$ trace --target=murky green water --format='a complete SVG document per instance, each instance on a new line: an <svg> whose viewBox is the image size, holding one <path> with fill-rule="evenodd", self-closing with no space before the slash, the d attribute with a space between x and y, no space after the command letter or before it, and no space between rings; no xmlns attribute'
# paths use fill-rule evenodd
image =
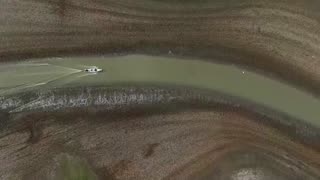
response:
<svg viewBox="0 0 320 180"><path fill-rule="evenodd" d="M320 100L308 94L288 85L252 72L246 71L233 66L227 65L216 64L208 62L177 59L176 58L156 57L140 55L125 56L102 58L78 58L48 59L13 65L2 65L0 69L0 92L3 95L29 89L39 88L62 87L84 85L108 85L116 83L162 83L176 85L182 85L221 91L231 95L238 96L257 103L265 105L281 112L285 112L292 116L305 120L315 125L320 127ZM97 66L105 71L94 75L80 71L90 66Z"/></svg>

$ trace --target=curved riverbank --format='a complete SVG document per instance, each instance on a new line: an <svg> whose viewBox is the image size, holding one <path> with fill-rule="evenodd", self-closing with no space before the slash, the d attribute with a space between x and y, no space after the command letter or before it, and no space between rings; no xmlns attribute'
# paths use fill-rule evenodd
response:
<svg viewBox="0 0 320 180"><path fill-rule="evenodd" d="M243 65L263 71L312 91L318 97L320 89L320 76L319 43L320 16L318 12L319 2L314 0L298 1L279 0L263 1L226 1L217 0L213 1L163 2L151 0L142 0L138 2L123 0L116 2L109 0L102 2L94 2L86 0L75 2L64 0L60 2L44 1L14 2L6 0L1 2L1 14L0 24L1 28L0 51L1 61L16 60L23 60L33 57L46 57L72 55L91 54L99 55L107 53L120 52L159 53L164 54L170 51L174 54L185 56L200 56L208 59ZM40 9L36 13L28 9Z"/></svg>
<svg viewBox="0 0 320 180"><path fill-rule="evenodd" d="M196 109L203 109L225 111L233 111L238 113L248 115L256 121L273 127L290 137L316 149L320 148L320 144L316 142L320 135L319 128L304 119L300 119L266 106L252 102L240 97L232 96L223 92L186 87L177 86L159 85L136 84L134 85L115 85L108 87L99 86L93 87L58 88L47 90L39 90L20 93L5 97L0 98L2 112L7 115L2 122L2 127L6 127L11 124L14 125L18 123L9 116L21 113L26 114L36 112L46 112L50 113L59 112L62 110L71 112L75 109L82 109L86 112L86 109L93 109L98 112L102 111L110 112L114 112L118 111L123 112L133 109L144 112L150 112L146 114L168 113L182 110L190 106Z"/></svg>
<svg viewBox="0 0 320 180"><path fill-rule="evenodd" d="M171 86L174 85L198 88L220 92L252 102L275 110L281 112L298 119L302 119L311 124L318 126L320 125L319 116L320 100L305 92L297 89L288 85L252 72L231 66L201 61L195 61L164 57L137 55L128 55L130 56L109 57L105 58L99 57L48 59L32 61L29 64L31 69L30 76L25 71L25 67L18 64L16 71L9 76L11 71L6 68L0 74L7 74L1 76L0 80L4 85L8 77L12 78L11 87L0 91L3 95L21 91L34 90L38 89L85 86L109 86L119 84L162 84ZM99 66L105 72L94 75L82 72L80 69L92 65ZM57 70L47 74L46 71L41 71L42 68L46 69L51 67L57 68ZM39 66L40 63L46 63L47 65ZM34 74L36 70L39 74ZM11 68L15 68L14 64ZM18 70L22 66L22 70ZM35 71L31 70L35 67ZM24 75L21 76L20 71ZM29 82L26 84L21 82ZM45 79L38 79L40 77Z"/></svg>
<svg viewBox="0 0 320 180"><path fill-rule="evenodd" d="M219 180L225 177L241 177L243 171L248 171L254 173L256 178L267 177L274 179L292 179L296 177L303 179L318 179L320 166L319 162L319 130L306 127L304 123L296 124L290 119L286 119L280 113L264 110L271 118L255 112L260 105L249 106L244 102L238 105L232 101L241 102L230 97L215 93L192 89L182 88L140 87L81 88L63 89L47 92L47 97L43 94L42 99L37 98L26 101L35 104L35 109L23 112L11 113L7 122L1 124L0 139L0 158L4 165L0 167L0 178L8 179L13 177L31 179L47 179L52 176L64 175L69 172L63 170L64 161L59 160L62 155L78 161L80 167L85 166L78 173L92 174L93 171L99 178L127 179L127 177L142 179L162 178L183 179L198 179L214 177ZM50 112L50 106L44 109L37 108L38 102L47 103L49 98L52 107L59 104L60 108ZM71 108L63 107L72 104L76 105ZM71 168L80 168L77 166L70 164ZM285 122L289 122L292 126L287 126ZM223 175L217 171L224 171ZM244 175L251 177L250 173ZM99 103L98 107L93 105Z"/></svg>

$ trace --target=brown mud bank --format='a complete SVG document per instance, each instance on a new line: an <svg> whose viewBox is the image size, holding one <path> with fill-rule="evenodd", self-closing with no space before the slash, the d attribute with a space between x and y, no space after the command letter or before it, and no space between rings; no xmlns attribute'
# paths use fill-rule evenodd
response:
<svg viewBox="0 0 320 180"><path fill-rule="evenodd" d="M2 130L0 134L0 157L1 161L0 172L1 179L60 179L64 176L64 158L81 167L79 172L101 179L202 179L206 178L225 179L240 179L246 177L273 179L318 179L320 175L320 149L305 144L270 123L262 122L266 117L238 108L231 108L220 105L206 106L194 102L184 106L167 105L155 106L154 111L143 106L117 110L106 110L91 108L70 109L66 111L48 112L35 112L22 115L17 114L12 116L15 120L10 122L10 128ZM171 107L181 107L173 112Z"/></svg>
<svg viewBox="0 0 320 180"><path fill-rule="evenodd" d="M41 57L88 54L95 54L139 52L150 54L171 54L181 56L198 56L211 60L248 66L273 75L310 90L318 96L320 89L320 24L319 2L314 0L306 0L236 1L232 0L228 1L215 0L209 1L176 1L172 2L151 0L130 1L126 0L115 1L111 0L99 1L81 0L77 1L67 0L51 1L27 0L5 0L0 3L0 53L1 61L24 59L34 57Z"/></svg>
<svg viewBox="0 0 320 180"><path fill-rule="evenodd" d="M50 101L42 101L42 106L31 106L35 109L22 109L18 112L8 114L2 113L6 121L2 121L0 135L0 157L2 166L0 166L0 176L3 180L11 177L29 179L61 179L60 175L64 176L64 161L79 164L82 172L99 179L189 179L205 178L226 179L240 179L244 176L248 177L276 179L319 179L320 160L319 131L300 122L268 109L221 94L183 88L136 87L124 88L108 87L110 88L79 88L51 91L48 96L55 97ZM24 104L40 101L39 96L23 95L15 97L20 99ZM89 97L91 101L83 101L84 97Z"/></svg>
<svg viewBox="0 0 320 180"><path fill-rule="evenodd" d="M319 140L320 134L319 127L306 119L300 119L292 115L276 110L271 107L256 103L243 98L212 90L208 90L183 86L171 86L146 84L134 85L122 85L107 86L75 87L47 89L28 91L7 96L0 97L0 108L2 117L1 127L10 129L12 124L19 124L19 118L11 118L21 113L18 117L26 115L35 112L48 112L71 111L78 108L98 111L125 112L129 110L131 111L131 107L138 112L143 111L152 113L161 112L169 113L190 107L204 109L217 108L222 110L247 111L260 116L259 121L272 126L285 134L313 147L320 148Z"/></svg>

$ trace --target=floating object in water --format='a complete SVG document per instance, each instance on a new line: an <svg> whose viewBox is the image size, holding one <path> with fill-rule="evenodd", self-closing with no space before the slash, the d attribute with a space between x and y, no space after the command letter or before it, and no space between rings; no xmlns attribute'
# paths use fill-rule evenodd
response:
<svg viewBox="0 0 320 180"><path fill-rule="evenodd" d="M90 73L96 73L104 71L103 70L96 67L92 67L92 68L85 69L84 71Z"/></svg>

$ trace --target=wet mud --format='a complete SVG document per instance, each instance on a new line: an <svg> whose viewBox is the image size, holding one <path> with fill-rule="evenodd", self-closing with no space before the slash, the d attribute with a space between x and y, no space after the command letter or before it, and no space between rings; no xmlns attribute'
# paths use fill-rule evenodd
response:
<svg viewBox="0 0 320 180"><path fill-rule="evenodd" d="M320 61L319 46L320 42L319 35L320 28L319 24L320 16L318 12L319 2L314 0L297 0L291 1L285 0L259 1L222 1L218 0L210 1L177 1L173 2L149 0L134 2L123 0L117 2L111 1L94 1L82 0L77 2L68 0L50 1L41 1L35 0L14 2L7 0L1 2L0 17L0 23L1 27L0 52L1 61L16 60L21 60L33 57L44 57L93 54L97 55L117 53L138 53L201 57L211 61L236 64L246 66L295 84L318 95L320 91L320 76L319 65ZM36 8L40 11L31 11Z"/></svg>
<svg viewBox="0 0 320 180"><path fill-rule="evenodd" d="M154 87L147 89L141 87L126 89L130 93L138 92L146 97L136 101L124 102L119 96L111 91L120 92L114 88L102 90L109 91L110 96L118 96L117 100L122 104L101 106L76 107L53 110L36 109L10 114L9 119L0 135L0 158L2 163L0 176L3 180L11 177L31 179L46 179L71 176L65 173L65 161L61 157L67 156L72 170L94 179L240 179L244 177L248 178L281 179L319 179L320 147L318 142L319 136L317 129L308 128L303 131L304 137L297 132L305 127L304 123L289 127L283 122L284 116L269 118L259 111L253 109L259 106L233 106L232 98L226 99L227 96L211 96L201 91L172 88L160 90ZM63 97L66 92L62 91L56 94L56 98ZM166 95L158 102L153 99L162 95ZM295 120L287 119L287 122L294 124ZM69 91L76 95L77 90ZM122 95L127 91L122 88ZM92 96L95 90L91 89ZM71 164L80 164L76 166Z"/></svg>
<svg viewBox="0 0 320 180"><path fill-rule="evenodd" d="M163 94L159 93L128 103L117 96L112 98L114 104L84 107L85 102L66 108L59 104L60 108L45 107L12 112L18 104L33 101L32 94L23 94L7 104L7 110L0 110L0 179L23 179L27 180L42 179L84 178L89 179L221 179L239 180L246 179L320 179L320 159L319 130L294 117L290 117L257 104L253 104L224 94L217 94L213 97L206 94L171 94L167 91ZM25 60L31 58L91 55L114 55L136 53L182 57L199 57L204 60L237 65L252 69L288 82L311 93L318 99L320 88L320 25L319 2L315 0L286 0L254 1L248 0L240 1L204 0L198 1L118 0L93 1L85 0L2 0L0 4L0 62L7 62ZM167 100L158 101L158 96ZM155 91L147 91L150 95Z"/></svg>

